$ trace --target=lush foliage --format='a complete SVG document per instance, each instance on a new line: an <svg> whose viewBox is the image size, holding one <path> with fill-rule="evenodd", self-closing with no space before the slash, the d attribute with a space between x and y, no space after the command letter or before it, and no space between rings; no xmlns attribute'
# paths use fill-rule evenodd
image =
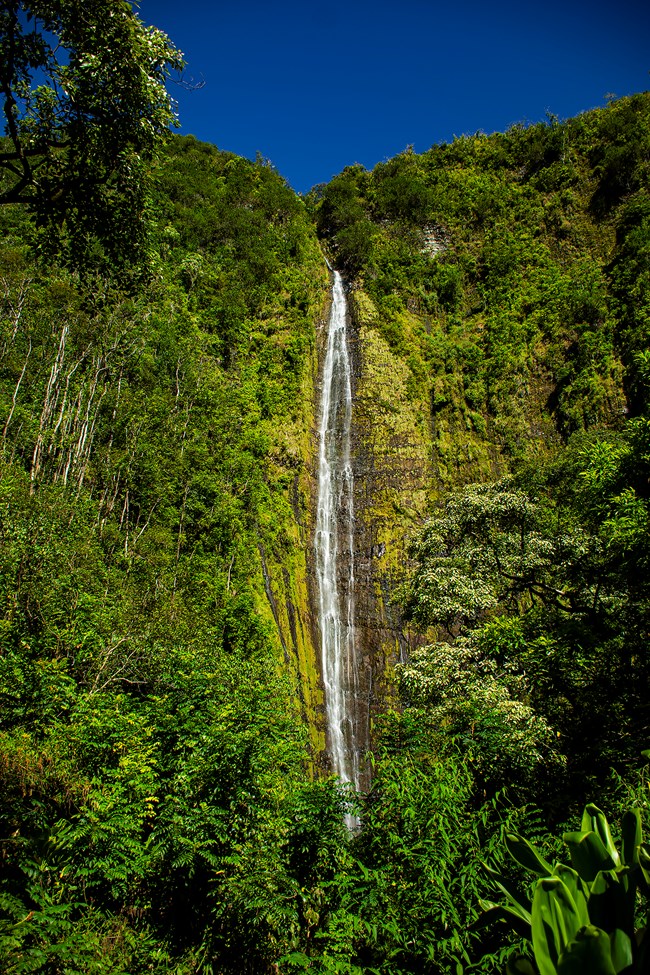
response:
<svg viewBox="0 0 650 975"><path fill-rule="evenodd" d="M286 971L361 975L366 972L400 975L454 971L487 952L482 971L494 971L510 954L499 937L485 938L470 930L485 883L479 860L484 855L507 871L498 839L498 825L505 822L511 829L525 821L528 828L538 827L531 816L516 812L501 796L477 803L475 778L459 749L443 750L431 728L422 721L388 715L375 764L373 787L364 804L364 826L334 878L325 888L325 907L308 947L285 957Z"/></svg>
<svg viewBox="0 0 650 975"><path fill-rule="evenodd" d="M646 923L650 890L650 848L643 840L640 809L634 808L626 811L622 819L620 852L614 843L606 817L599 808L592 804L585 807L580 830L563 834L563 840L570 850L571 868L559 862L551 866L527 840L516 834L505 834L505 844L517 864L538 876L531 899L513 890L493 871L497 887L508 899L505 905L482 902L487 912L526 927L531 939L538 970L543 975L578 975L586 971L599 975L623 972L643 972L647 970L648 936ZM510 960L508 972L535 975L535 968L524 958ZM644 904L640 928L636 928L640 900Z"/></svg>
<svg viewBox="0 0 650 975"><path fill-rule="evenodd" d="M648 733L650 718L644 691L648 678L646 639L649 609L647 536L650 499L648 495L648 421L643 417L629 423L625 435L581 437L544 470L523 468L517 479L535 490L536 500L511 482L469 487L448 500L444 513L428 524L415 550L417 567L407 597L411 616L461 636L420 652L402 674L402 681L414 701L437 706L441 713L465 729L472 723L474 747L482 746L485 767L498 772L509 753L497 728L507 712L511 727L506 739L520 763L538 761L550 748L553 785L546 786L544 803L552 803L562 793L558 762L568 770L568 796L584 794L591 775L599 786L608 769L633 764ZM500 701L493 686L502 688ZM439 661L446 654L452 663Z"/></svg>
<svg viewBox="0 0 650 975"><path fill-rule="evenodd" d="M432 754L443 755L449 747L471 776L468 807L478 809L506 785L509 802L536 804L549 824L570 820L589 795L598 792L609 811L620 812L624 781L633 781L650 731L650 715L644 690L648 681L648 431L647 294L648 261L647 158L650 105L647 94L624 99L580 118L512 129L504 134L468 136L419 156L409 151L369 172L356 165L313 193L309 202L330 255L355 279L355 314L361 325L376 329L411 371L414 392L428 389L440 504L412 547L413 571L400 593L405 616L427 633L426 644L413 653L397 674L406 725L426 728ZM475 962L467 918L457 922L473 962L488 969L498 957L487 941L483 962ZM414 758L408 734L401 742L391 774ZM454 969L437 956L442 971ZM412 863L419 845L410 844Z"/></svg>
<svg viewBox="0 0 650 975"><path fill-rule="evenodd" d="M148 164L160 147L175 116L165 82L171 69L182 67L182 56L159 29L144 26L125 0L96 0L90 5L74 0L9 0L0 11L0 84L7 137L0 149L0 203L27 203L41 228L40 245L51 253L57 248L75 268L110 264L113 268L146 261L152 215Z"/></svg>
<svg viewBox="0 0 650 975"><path fill-rule="evenodd" d="M314 321L320 309L324 279L315 238L300 203L272 168L227 156L187 138L175 141L157 167L159 271L147 288L126 296L113 279L95 277L92 295L65 269L38 270L21 238L20 215L7 210L7 233L2 251L2 476L0 484L2 655L0 659L3 874L0 950L7 971L165 971L177 964L208 971L218 956L222 968L257 971L293 944L292 930L300 930L305 886L325 838L311 835L320 822L342 841L340 802L332 788L306 783L306 729L294 700L293 671L281 672L279 641L264 593L264 572L290 555L301 415L299 393L310 368Z"/></svg>
<svg viewBox="0 0 650 975"><path fill-rule="evenodd" d="M494 476L495 458L526 455L533 441L539 454L555 451L559 439L598 424L615 425L629 406L637 413L643 402L635 357L647 350L648 212L647 202L650 99L646 92L561 123L553 117L533 126L515 125L505 133L467 135L419 155L409 150L368 172L360 166L348 167L328 185L314 191L310 201L321 234L335 260L353 276L375 310L373 321L394 352L402 357L412 371L414 388L428 392L433 418L438 477L444 486Z"/></svg>
<svg viewBox="0 0 650 975"><path fill-rule="evenodd" d="M461 139L418 157L409 151L369 172L355 165L303 202L263 159L254 163L186 138L161 142L172 109L161 83L179 56L161 33L143 27L128 5L64 3L10 4L3 13L3 92L9 108L2 207L0 361L0 958L7 973L341 973L499 972L522 946L498 928L477 928L478 902L487 885L481 858L512 883L522 871L504 860L498 829L525 833L552 847L544 825L572 816L588 790L598 790L608 811L618 808L648 733L647 680L650 429L648 425L648 98L637 95L580 118ZM428 636L398 672L399 705L375 726L373 785L367 796L350 797L313 768L314 712L295 676L309 670L300 636L308 617L309 469L317 324L326 298L327 276L312 217L329 251L354 280L356 301L411 372L409 394L424 388L430 399L441 505L414 545L411 577L402 590L405 612ZM149 277L125 274L136 244L147 262ZM349 836L341 814L351 801L364 827ZM58 37L69 56L59 59L50 37Z"/></svg>

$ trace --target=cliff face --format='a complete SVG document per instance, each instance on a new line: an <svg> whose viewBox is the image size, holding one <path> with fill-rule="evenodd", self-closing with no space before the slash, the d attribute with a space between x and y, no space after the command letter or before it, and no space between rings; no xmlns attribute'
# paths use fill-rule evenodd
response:
<svg viewBox="0 0 650 975"><path fill-rule="evenodd" d="M445 383L446 403L436 410L431 406L435 393L432 381L415 383L411 366L393 350L383 333L387 323L359 282L348 287L348 340L353 372L352 460L353 464L355 525L354 550L355 622L359 662L359 685L353 718L360 754L371 751L374 718L388 708L392 695L391 669L427 638L402 621L397 592L409 572L409 542L448 488L501 474L508 466L488 418L478 430L469 422L462 402L453 396L454 375ZM302 713L310 725L312 749L318 767L327 771L325 712L321 676L317 585L314 555L314 535L316 522L318 429L329 302L320 317L314 358L304 378L301 419L292 433L283 430L284 442L292 441L296 468L291 487L293 516L289 545L283 563L265 564L265 589L286 658L299 683ZM522 392L522 404L517 417L523 439L552 436L542 414L548 388L540 376L538 383ZM339 590L346 591L351 568L345 555L339 561ZM413 312L404 315L402 325L415 333L423 327L422 319ZM361 784L368 787L371 774L366 766ZM339 547L344 553L347 540L340 538Z"/></svg>
<svg viewBox="0 0 650 975"><path fill-rule="evenodd" d="M353 429L352 450L355 522L354 555L356 637L360 660L360 680L354 720L360 754L370 751L374 716L385 710L391 695L390 670L421 638L403 624L394 596L407 571L409 539L426 518L436 494L433 459L433 426L426 387L423 394L414 390L408 366L394 354L380 333L378 314L370 298L358 287L348 291L348 339L353 371ZM311 357L306 358L294 417L275 432L276 444L271 456L270 480L283 483L283 505L275 508L282 520L282 544L270 548L259 541L258 609L275 633L278 651L298 692L300 713L309 726L312 753L317 769L327 770L325 702L323 693L314 543L318 491L317 470L319 413L322 390L322 371L331 298L327 293L316 327L316 339ZM339 562L339 589L347 590L350 570L349 560L344 555ZM369 785L369 771L366 767L362 784ZM340 540L341 553L346 549L345 539Z"/></svg>
<svg viewBox="0 0 650 975"><path fill-rule="evenodd" d="M348 167L308 203L328 252L349 282L350 344L354 370L353 453L354 474L356 627L362 665L357 719L367 727L390 698L390 669L421 637L403 626L394 596L408 571L408 541L445 494L470 482L495 480L517 467L550 459L571 436L617 426L635 402L640 344L626 299L631 286L621 268L636 246L636 228L643 215L644 151L630 150L625 188L615 177L618 157L607 147L612 131L637 134L625 144L643 146L650 103L646 94L563 123L511 129L508 133L462 138L419 155L408 151L368 172L359 166ZM319 686L313 542L316 496L314 454L317 437L319 373L326 319L324 308L308 381L302 388L305 415L296 440L292 517L287 550L276 554L264 586L286 653L295 658L314 746L324 765L323 700Z"/></svg>
<svg viewBox="0 0 650 975"><path fill-rule="evenodd" d="M426 396L414 395L407 365L393 354L377 328L377 313L369 298L358 288L348 293L348 339L353 375L352 458L354 481L354 592L356 639L359 658L359 684L352 717L359 751L363 757L371 749L373 717L386 709L391 693L390 671L419 638L402 623L394 595L406 572L408 541L429 512L435 483L432 466L432 426ZM325 711L321 675L317 584L314 545L318 491L317 476L318 430L329 301L320 318L311 375L305 374L300 419L292 435L284 429L283 441L293 440L296 469L291 486L293 517L289 532L290 542L282 563L265 561L265 590L286 660L299 682L302 713L310 725L313 755L320 770L328 770ZM351 571L346 538L339 539L339 592L347 591ZM367 766L362 771L362 786L368 787L371 775Z"/></svg>
<svg viewBox="0 0 650 975"><path fill-rule="evenodd" d="M326 325L329 301L324 264L319 272L322 276L322 305L314 323L314 337L310 353L302 360L299 394L296 398L293 415L273 430L274 446L270 460L269 480L281 485L281 497L272 514L281 528L272 547L265 546L261 535L258 545L260 570L257 582L258 610L271 626L286 671L298 697L298 710L309 731L312 758L319 767L324 766L326 748L323 689L321 676L317 613L315 596L314 543L316 484L320 339Z"/></svg>
<svg viewBox="0 0 650 975"><path fill-rule="evenodd" d="M417 383L404 357L396 354L382 333L387 323L358 281L349 289L349 341L353 364L353 445L355 528L355 622L360 661L360 684L355 721L362 754L371 750L375 717L388 709L393 693L391 673L395 664L432 636L412 629L400 616L399 589L409 573L409 543L447 491L470 482L496 478L508 472L510 461L506 442L499 436L498 424L491 416L470 417L464 398L453 392L463 378L453 374L444 377L445 400L435 408L436 380ZM547 453L558 439L545 409L551 387L542 369L520 387L509 412L511 424L521 442ZM408 312L402 316L402 326L415 332L423 328L422 317ZM344 586L348 565L342 562L340 586ZM428 322L430 328L442 331L443 322ZM366 767L363 785L369 786L370 770Z"/></svg>
<svg viewBox="0 0 650 975"><path fill-rule="evenodd" d="M370 725L375 714L386 709L386 698L390 693L389 673L392 666L406 655L417 638L401 621L399 608L394 601L396 589L404 579L408 561L407 548L414 531L420 527L430 508L434 483L432 464L432 427L427 400L410 386L408 365L395 356L377 329L377 312L367 295L358 288L350 294L351 342L355 383L353 452L354 456L356 531L356 616L357 636L363 664L363 697Z"/></svg>

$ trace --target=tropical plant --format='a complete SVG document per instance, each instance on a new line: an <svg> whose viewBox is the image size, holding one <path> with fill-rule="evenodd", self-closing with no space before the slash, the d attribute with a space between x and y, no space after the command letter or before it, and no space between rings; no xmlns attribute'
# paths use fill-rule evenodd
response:
<svg viewBox="0 0 650 975"><path fill-rule="evenodd" d="M508 964L508 975L586 975L634 975L647 972L650 961L650 933L647 928L650 887L650 844L643 842L640 810L632 807L622 818L620 850L615 844L605 815L596 805L585 806L580 830L566 833L562 837L570 852L571 867L559 862L551 865L531 843L517 833L505 833L504 844L516 863L537 876L531 897L525 896L497 872L488 868L497 888L507 898L504 904L482 899L481 905L487 913L484 920L500 918L528 930L537 968L527 959L519 957ZM646 916L641 926L635 923L638 897L644 901Z"/></svg>

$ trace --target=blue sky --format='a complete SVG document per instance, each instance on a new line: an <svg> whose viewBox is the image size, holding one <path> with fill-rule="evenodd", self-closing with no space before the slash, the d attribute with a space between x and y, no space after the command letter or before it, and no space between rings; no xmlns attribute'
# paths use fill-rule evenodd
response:
<svg viewBox="0 0 650 975"><path fill-rule="evenodd" d="M382 0L332 0L328 3L257 0L140 0L139 17L167 32L188 61L186 77L206 82L200 90L187 92L172 84L172 94L178 99L182 132L253 159L257 152L268 158L297 191L304 192L358 161L369 168L412 145L418 152L467 132L503 130L513 122L541 120L548 110L562 119L605 103L606 94L623 95L650 88L650 3L639 0L547 0L543 3L525 0L401 0L390 4Z"/></svg>

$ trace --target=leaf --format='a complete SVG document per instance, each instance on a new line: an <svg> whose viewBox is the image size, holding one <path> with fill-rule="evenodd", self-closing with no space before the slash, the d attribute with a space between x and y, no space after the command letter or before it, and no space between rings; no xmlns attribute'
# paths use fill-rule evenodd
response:
<svg viewBox="0 0 650 975"><path fill-rule="evenodd" d="M504 837L505 844L508 851L516 862L540 876L550 876L553 872L553 868L538 852L527 839L515 833L506 833Z"/></svg>
<svg viewBox="0 0 650 975"><path fill-rule="evenodd" d="M615 866L619 866L620 862L620 857L612 838L607 819L604 814L598 807L593 804L588 804L585 808L582 819L582 831L587 833L593 831L599 836L603 844L613 861Z"/></svg>
<svg viewBox="0 0 650 975"><path fill-rule="evenodd" d="M570 851L572 866L586 882L590 883L601 870L613 869L615 864L599 835L591 831L586 833L582 832L571 832L563 834L563 839Z"/></svg>
<svg viewBox="0 0 650 975"><path fill-rule="evenodd" d="M558 876L540 879L536 886L533 898L532 921L532 939L535 959L542 975L556 975L556 968L560 955L582 926L581 915L569 890Z"/></svg>
<svg viewBox="0 0 650 975"><path fill-rule="evenodd" d="M491 868L484 864L484 867L493 879L496 886L505 896L515 912L530 924L531 920L530 912L531 908L531 901L508 881Z"/></svg>
<svg viewBox="0 0 650 975"><path fill-rule="evenodd" d="M632 965L633 961L632 943L629 934L617 927L610 935L610 948L613 965L616 972L620 972Z"/></svg>
<svg viewBox="0 0 650 975"><path fill-rule="evenodd" d="M522 956L507 961L506 971L507 975L537 975L535 969L530 960Z"/></svg>
<svg viewBox="0 0 650 975"><path fill-rule="evenodd" d="M650 886L650 845L646 843L641 843L638 850L639 863L646 886Z"/></svg>
<svg viewBox="0 0 650 975"><path fill-rule="evenodd" d="M594 926L587 926L579 930L574 938L563 953L557 968L557 975L617 975L611 956L610 941L606 932Z"/></svg>
<svg viewBox="0 0 650 975"><path fill-rule="evenodd" d="M590 921L588 902L590 893L589 889L577 872L570 867L563 864L557 864L554 869L554 875L560 878L572 896L576 906L577 911L583 925L588 925Z"/></svg>
<svg viewBox="0 0 650 975"><path fill-rule="evenodd" d="M529 912L506 905L479 899L479 903L483 911L470 926L470 930L478 930L498 921L505 921L523 937L530 938L532 918Z"/></svg>
<svg viewBox="0 0 650 975"><path fill-rule="evenodd" d="M625 812L622 821L621 839L622 857L623 863L630 866L639 862L639 855L638 848L642 841L642 834L641 815L639 809L630 809Z"/></svg>
<svg viewBox="0 0 650 975"><path fill-rule="evenodd" d="M308 956L301 952L292 952L279 959L278 963L279 965L288 964L299 966L303 969L307 969L311 967L311 960Z"/></svg>
<svg viewBox="0 0 650 975"><path fill-rule="evenodd" d="M612 934L616 928L633 931L634 919L634 898L635 888L628 892L628 881L627 874L628 868L624 868L625 872L612 870L600 871L592 883L589 904L590 922Z"/></svg>

